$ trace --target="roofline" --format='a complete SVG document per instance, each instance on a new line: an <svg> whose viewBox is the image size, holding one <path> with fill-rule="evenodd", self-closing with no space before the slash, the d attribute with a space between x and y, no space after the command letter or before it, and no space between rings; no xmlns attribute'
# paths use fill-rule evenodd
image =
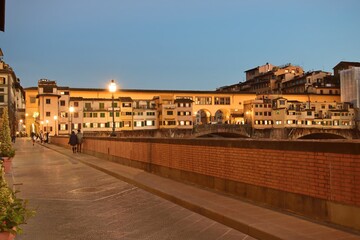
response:
<svg viewBox="0 0 360 240"><path fill-rule="evenodd" d="M211 90L166 90L146 89L121 89L116 92L136 92L153 93L151 92L158 93L206 93L219 95L228 94L235 94L233 93L247 95L255 94L255 92L228 92L230 93L220 92L215 90L209 91ZM104 88L70 88L69 86L68 90L71 91L108 91L108 89ZM29 88L25 88L25 90L36 90L39 88L37 87L27 87ZM62 88L66 88L64 87L58 87L58 89Z"/></svg>

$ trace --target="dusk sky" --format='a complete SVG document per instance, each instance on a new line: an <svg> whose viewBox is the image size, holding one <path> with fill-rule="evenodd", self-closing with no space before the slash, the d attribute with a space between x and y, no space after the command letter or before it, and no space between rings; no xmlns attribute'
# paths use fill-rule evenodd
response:
<svg viewBox="0 0 360 240"><path fill-rule="evenodd" d="M105 88L112 78L122 88L131 89L204 90L214 90L218 87L237 83L245 79L244 71L268 62L278 66L288 63L302 66L305 71L314 70L323 70L332 72L332 68L340 61L360 61L360 0L352 0L216 0L63 0L59 1L45 0L6 0L6 21L5 32L0 32L0 46L4 54L3 60L13 68L23 87L37 86L37 81L42 78L54 80L61 86L85 88Z"/></svg>

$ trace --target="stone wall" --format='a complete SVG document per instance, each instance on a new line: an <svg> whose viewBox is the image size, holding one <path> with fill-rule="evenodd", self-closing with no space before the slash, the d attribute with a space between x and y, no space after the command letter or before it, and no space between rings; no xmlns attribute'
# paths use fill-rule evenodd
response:
<svg viewBox="0 0 360 240"><path fill-rule="evenodd" d="M85 152L103 157L127 165L140 168L159 175L181 181L193 183L235 195L238 197L284 211L291 212L322 221L360 230L360 175L360 142L340 140L334 141L308 141L304 140L290 141L243 139L239 140L199 139L168 139L146 138L129 139L109 138L90 138L85 138L84 147ZM54 137L51 142L66 146L67 138Z"/></svg>

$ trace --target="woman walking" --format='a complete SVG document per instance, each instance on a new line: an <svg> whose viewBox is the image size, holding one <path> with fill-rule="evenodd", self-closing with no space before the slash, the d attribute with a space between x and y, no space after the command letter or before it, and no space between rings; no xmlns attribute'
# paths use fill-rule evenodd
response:
<svg viewBox="0 0 360 240"><path fill-rule="evenodd" d="M76 153L77 137L74 131L72 131L70 136L69 139L68 145L69 143L72 147L73 154L74 153Z"/></svg>

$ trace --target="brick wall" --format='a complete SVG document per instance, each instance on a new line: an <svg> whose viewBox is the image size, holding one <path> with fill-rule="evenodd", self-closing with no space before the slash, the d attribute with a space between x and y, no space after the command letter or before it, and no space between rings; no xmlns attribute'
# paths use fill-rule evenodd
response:
<svg viewBox="0 0 360 240"><path fill-rule="evenodd" d="M204 139L123 139L95 138L86 138L84 145L85 151L107 154L124 159L145 163L149 165L162 167L168 169L195 174L225 181L229 181L275 190L282 192L296 194L318 200L343 204L354 207L360 207L360 142L334 141L282 141L260 140L226 140ZM331 215L326 208L322 214L327 218ZM61 137L56 140L61 144Z"/></svg>

